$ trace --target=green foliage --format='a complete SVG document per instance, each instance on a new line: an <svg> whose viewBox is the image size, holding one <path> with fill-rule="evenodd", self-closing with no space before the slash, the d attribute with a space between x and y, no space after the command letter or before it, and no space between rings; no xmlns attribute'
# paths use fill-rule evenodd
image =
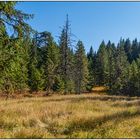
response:
<svg viewBox="0 0 140 140"><path fill-rule="evenodd" d="M43 82L42 75L43 72L41 68L40 71L37 67L38 62L37 57L37 48L35 44L34 45L32 44L29 49L29 55L28 70L28 84L32 92L33 91L37 91L41 90Z"/></svg>
<svg viewBox="0 0 140 140"><path fill-rule="evenodd" d="M50 33L48 32L45 33L47 45L44 46L42 51L43 55L42 60L43 63L42 66L44 70L44 76L43 74L44 80L44 86L48 93L50 93L53 89L54 85L57 80L58 73L57 71L60 61L60 56L59 49L53 39Z"/></svg>
<svg viewBox="0 0 140 140"><path fill-rule="evenodd" d="M77 92L78 93L84 92L88 90L91 91L94 86L99 86L97 85L106 86L108 90L109 88L110 94L120 94L134 96L139 96L140 94L140 49L140 43L135 39L131 42L129 38L125 40L121 38L117 46L109 40L107 44L103 41L102 41L97 52L98 53L94 52L92 46L86 56L84 48L82 41L78 41L76 51L72 47L73 43L71 39L71 31L69 22L68 15L67 16L65 24L62 29L62 31L59 40L59 44L56 43L50 33L46 31L40 33L33 31L31 27L25 22L33 17L32 15L24 13L22 11L15 9L16 2L5 2L0 3L0 62L0 91L8 94L16 92L20 93L28 91L42 91L44 90L48 93L56 92L60 92L65 94ZM7 32L7 30L10 26L12 30L11 37Z"/></svg>
<svg viewBox="0 0 140 140"><path fill-rule="evenodd" d="M98 77L97 79L97 83L98 85L102 85L103 83L103 86L106 82L106 78L105 80L107 74L108 64L107 66L108 62L108 57L105 42L104 44L104 40L99 47L99 49L97 53L97 71L96 72L98 73L96 73Z"/></svg>
<svg viewBox="0 0 140 140"><path fill-rule="evenodd" d="M91 91L93 87L96 83L95 84L96 80L96 76L95 78L96 74L95 72L96 68L95 65L96 67L95 55L96 55L93 50L93 49L92 45L89 52L87 55L88 61L88 65L89 75L87 88L90 92Z"/></svg>
<svg viewBox="0 0 140 140"><path fill-rule="evenodd" d="M26 23L26 20L28 20L32 18L34 16L29 14L28 14L21 12L23 11L18 10L15 8L16 2L7 2L5 1L4 3L4 1L0 3L0 13L1 15L0 20L0 24L6 25L12 27L12 28L17 35L18 37L22 37L32 30L30 26Z"/></svg>
<svg viewBox="0 0 140 140"><path fill-rule="evenodd" d="M106 84L109 88L110 92L112 90L112 86L115 84L116 76L116 72L115 74L116 70L116 66L115 68L116 60L115 62L116 58L116 49L114 44L111 44L110 40L107 45L107 49L108 59L108 63L106 75Z"/></svg>
<svg viewBox="0 0 140 140"><path fill-rule="evenodd" d="M54 91L62 93L64 93L64 82L59 75L55 78L55 81L53 85L53 89L52 87L53 91Z"/></svg>
<svg viewBox="0 0 140 140"><path fill-rule="evenodd" d="M81 92L86 91L87 84L88 82L88 62L87 58L85 54L84 46L82 42L83 41L78 41L77 45L77 49L75 55L75 89L76 93L80 94Z"/></svg>
<svg viewBox="0 0 140 140"><path fill-rule="evenodd" d="M121 93L121 95L124 91L125 86L127 82L127 69L129 65L129 63L128 63L126 54L124 50L124 40L120 40L120 44L119 42L116 54L116 64L115 68L116 70L115 74L116 78L115 83L112 88L113 88L114 92L119 93Z"/></svg>
<svg viewBox="0 0 140 140"><path fill-rule="evenodd" d="M71 45L71 41L70 36L71 38L70 27L68 18L68 14L67 17L65 25L63 29L62 30L59 42L60 50L60 57L59 72L59 76L60 74L62 81L63 79L64 87L64 94L69 93L67 92L72 92L73 90L73 81L74 83L73 79L74 73L73 64L74 66L73 59L73 52L71 48L70 49Z"/></svg>

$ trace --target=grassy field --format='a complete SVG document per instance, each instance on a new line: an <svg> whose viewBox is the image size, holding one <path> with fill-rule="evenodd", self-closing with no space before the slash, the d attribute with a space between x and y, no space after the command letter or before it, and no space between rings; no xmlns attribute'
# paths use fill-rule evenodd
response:
<svg viewBox="0 0 140 140"><path fill-rule="evenodd" d="M2 100L1 98L0 105L0 138L140 138L140 98L134 97L113 96L105 95L102 93L97 94L91 93L92 94L72 95L65 95L46 97L16 99Z"/></svg>

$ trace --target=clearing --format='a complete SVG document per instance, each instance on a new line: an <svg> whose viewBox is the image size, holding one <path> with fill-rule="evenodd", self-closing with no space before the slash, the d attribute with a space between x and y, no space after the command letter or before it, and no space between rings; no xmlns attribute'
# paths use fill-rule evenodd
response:
<svg viewBox="0 0 140 140"><path fill-rule="evenodd" d="M72 95L56 95L48 97L36 97L30 98L14 99L4 100L0 99L0 138L140 138L140 98L138 97L113 96L98 93L98 94L90 93L92 94Z"/></svg>

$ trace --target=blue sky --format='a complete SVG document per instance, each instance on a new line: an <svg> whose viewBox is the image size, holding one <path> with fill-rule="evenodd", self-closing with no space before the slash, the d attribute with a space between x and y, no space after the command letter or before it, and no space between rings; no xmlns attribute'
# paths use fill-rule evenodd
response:
<svg viewBox="0 0 140 140"><path fill-rule="evenodd" d="M71 22L71 26L72 32L77 38L73 37L74 40L78 40L78 39L82 40L85 46L87 52L92 44L94 50L97 50L102 40L105 40L105 42L109 42L107 41L110 40L115 43L117 43L120 39L120 37L127 38L129 37L132 41L135 37L136 38L140 39L140 2L19 2L16 7L21 10L28 13L33 14L34 14L34 19L28 21L33 28L40 32L41 31L47 31L51 32L55 40L58 41L58 37L56 36L59 36L61 32L61 28L64 24L65 22L66 14L68 14Z"/></svg>

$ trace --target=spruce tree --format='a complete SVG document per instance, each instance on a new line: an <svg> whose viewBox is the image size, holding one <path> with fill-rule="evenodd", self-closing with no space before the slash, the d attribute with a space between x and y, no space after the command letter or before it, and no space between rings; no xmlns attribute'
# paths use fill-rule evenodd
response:
<svg viewBox="0 0 140 140"><path fill-rule="evenodd" d="M29 55L28 70L28 84L30 88L31 92L36 91L36 92L40 90L41 88L42 90L42 83L43 85L42 76L42 71L37 68L38 65L37 52L36 36L36 34L33 40L33 42L30 46L29 51Z"/></svg>
<svg viewBox="0 0 140 140"><path fill-rule="evenodd" d="M58 75L58 68L60 61L60 55L58 46L57 46L52 37L50 33L49 32L47 33L46 31L46 40L47 44L43 47L44 52L43 52L44 54L42 58L43 59L43 63L44 75L43 74L44 79L44 83L45 91L46 89L48 93L51 93L55 86L54 84L58 84L54 82L58 81L56 80Z"/></svg>
<svg viewBox="0 0 140 140"><path fill-rule="evenodd" d="M106 84L109 88L110 92L112 89L112 87L115 83L116 75L115 74L115 70L116 56L116 49L114 44L113 44L109 41L107 45L107 48L108 60L106 73L105 77L106 76L105 80L106 78Z"/></svg>
<svg viewBox="0 0 140 140"><path fill-rule="evenodd" d="M77 45L77 49L75 55L75 91L78 95L79 94L82 92L86 91L88 80L88 61L86 56L85 53L84 45L83 45L82 41L78 41Z"/></svg>
<svg viewBox="0 0 140 140"><path fill-rule="evenodd" d="M119 93L119 94L123 94L124 91L125 93L124 89L127 82L127 75L128 77L127 73L127 69L129 65L129 62L128 62L126 54L124 50L124 40L121 39L117 47L116 58L115 70L115 74L116 78L115 83L112 88L113 88L113 92L116 92L116 94Z"/></svg>
<svg viewBox="0 0 140 140"><path fill-rule="evenodd" d="M138 67L136 61L135 63L135 59L130 66L131 72L130 74L129 85L128 84L129 88L128 93L126 90L127 94L128 94L132 96L137 95L138 91Z"/></svg>
<svg viewBox="0 0 140 140"><path fill-rule="evenodd" d="M64 94L68 93L69 92L73 90L70 87L73 83L72 77L73 73L73 63L72 54L73 56L71 49L71 40L70 36L71 38L70 26L68 16L67 14L67 17L65 25L63 29L62 30L62 31L59 42L60 52L60 58L59 73L64 85Z"/></svg>
<svg viewBox="0 0 140 140"><path fill-rule="evenodd" d="M128 60L130 64L133 60L132 55L132 50L131 41L128 39L130 38L126 39L124 46L124 49L128 59Z"/></svg>
<svg viewBox="0 0 140 140"><path fill-rule="evenodd" d="M26 35L27 32L32 31L32 29L29 25L29 24L26 23L26 20L28 20L34 17L32 16L34 15L28 14L27 14L21 11L16 9L15 6L17 2L12 2L2 1L4 2L0 2L0 24L3 24L7 26L5 27L9 27L9 26L13 29L14 33L16 33L18 37L21 36Z"/></svg>
<svg viewBox="0 0 140 140"><path fill-rule="evenodd" d="M139 44L137 40L138 39L136 39L132 41L132 53L131 54L133 59L131 60L136 60L139 56L138 52L139 53L138 49L139 51Z"/></svg>
<svg viewBox="0 0 140 140"><path fill-rule="evenodd" d="M108 73L108 56L106 46L104 41L102 41L101 46L100 44L99 49L97 53L97 70L96 74L98 75L98 80L97 78L98 82L97 80L98 85L105 85L106 83L106 77Z"/></svg>
<svg viewBox="0 0 140 140"><path fill-rule="evenodd" d="M16 2L1 2L0 5L0 27L1 25L0 34L0 40L1 38L0 47L1 58L0 69L0 86L3 91L8 94L9 93L13 93L17 91L20 92L24 91L25 88L27 88L27 63L26 58L27 58L26 54L26 49L24 45L25 44L24 40L25 35L31 31L31 27L26 23L26 20L30 19L32 16L28 14L23 13L23 12L18 10L15 8ZM12 27L10 28L14 31L12 36L8 36L10 35L5 31L7 31L7 27Z"/></svg>
<svg viewBox="0 0 140 140"><path fill-rule="evenodd" d="M95 60L95 55L94 57L95 54L93 50L92 45L88 54L87 53L88 63L89 76L89 80L87 81L89 81L88 86L88 90L91 91L93 87L94 84L95 86L95 65L96 67Z"/></svg>

